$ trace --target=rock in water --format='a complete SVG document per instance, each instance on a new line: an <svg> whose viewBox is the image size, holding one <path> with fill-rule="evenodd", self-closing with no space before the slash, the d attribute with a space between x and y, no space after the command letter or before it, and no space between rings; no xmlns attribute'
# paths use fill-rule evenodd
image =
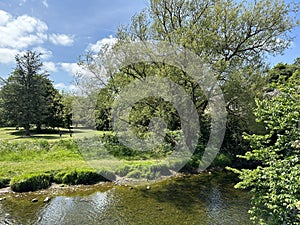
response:
<svg viewBox="0 0 300 225"><path fill-rule="evenodd" d="M46 203L47 203L52 199L50 197L46 197L43 202Z"/></svg>
<svg viewBox="0 0 300 225"><path fill-rule="evenodd" d="M146 188L148 190L152 189L150 188L152 187L148 185Z"/></svg>
<svg viewBox="0 0 300 225"><path fill-rule="evenodd" d="M38 199L35 198L30 201L32 202L38 202Z"/></svg>

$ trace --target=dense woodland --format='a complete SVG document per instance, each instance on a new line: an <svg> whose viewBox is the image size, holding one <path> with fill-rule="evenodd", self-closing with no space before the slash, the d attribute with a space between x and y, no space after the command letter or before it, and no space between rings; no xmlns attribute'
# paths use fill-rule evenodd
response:
<svg viewBox="0 0 300 225"><path fill-rule="evenodd" d="M79 113L80 117L72 117L72 106L74 99L85 99L84 95L77 96L55 90L47 72L43 71L39 53L28 51L23 55L16 55L16 66L7 79L1 81L0 110L1 126L10 126L23 127L26 131L26 135L30 135L30 127L34 127L41 132L42 128L70 128L81 124L93 126L102 131L112 131L111 116L112 104L123 88L135 80L143 80L154 75L167 78L180 85L189 96L196 107L201 125L200 135L195 152L183 170L192 172L197 169L209 137L211 119L208 110L208 100L199 85L185 72L178 68L162 63L137 63L120 68L117 72L104 77L101 73L100 59L113 49L130 42L161 41L181 46L192 51L210 66L223 92L226 103L227 119L225 136L220 152L225 159L227 165L234 168L227 168L239 174L241 181L235 186L251 190L253 194L251 215L254 222L260 224L300 224L300 173L299 106L300 58L295 57L294 63L288 64L280 63L274 66L269 66L267 58L272 55L282 54L290 45L293 39L290 32L300 23L293 17L298 11L298 5L279 0L238 1L230 0L151 0L148 8L132 17L131 24L119 27L117 34L117 42L112 46L104 46L102 50L96 54L92 52L81 56L78 64L91 73L96 75L99 85L96 105L94 109L95 120L93 124L88 124L85 112ZM180 117L174 106L160 98L150 97L136 103L130 114L130 124L135 134L141 138L146 136L151 118L158 117L164 119L167 129L165 143L156 153L165 156L172 152L181 128ZM114 148L113 154L119 156L134 156L135 151L124 147ZM113 134L109 134L103 139L105 143L116 146L122 146ZM79 74L74 79L79 83L85 78Z"/></svg>

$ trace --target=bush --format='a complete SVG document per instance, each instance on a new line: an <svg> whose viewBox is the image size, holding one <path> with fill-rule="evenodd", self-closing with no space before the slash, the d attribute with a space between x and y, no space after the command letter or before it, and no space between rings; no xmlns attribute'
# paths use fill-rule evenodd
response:
<svg viewBox="0 0 300 225"><path fill-rule="evenodd" d="M230 156L223 153L219 153L221 154L218 154L212 163L210 167L218 167L225 168L227 166L231 165L232 163L231 157Z"/></svg>
<svg viewBox="0 0 300 225"><path fill-rule="evenodd" d="M10 182L10 185L13 191L17 192L21 192L34 191L47 188L50 186L51 182L50 183L51 177L49 174L43 174L45 173L41 174L26 174L18 177L14 177Z"/></svg>
<svg viewBox="0 0 300 225"><path fill-rule="evenodd" d="M142 177L142 175L141 171L137 170L134 170L130 172L126 175L126 177L131 178L137 178L137 179Z"/></svg>
<svg viewBox="0 0 300 225"><path fill-rule="evenodd" d="M141 162L136 164L126 165L119 167L116 172L119 175L123 177L125 176L131 178L141 178L154 179L159 177L160 176L166 176L171 175L171 173L167 165L160 163L158 164L153 162L152 164L146 164Z"/></svg>
<svg viewBox="0 0 300 225"><path fill-rule="evenodd" d="M0 178L0 188L3 188L8 186L9 185L10 179L6 178Z"/></svg>
<svg viewBox="0 0 300 225"><path fill-rule="evenodd" d="M102 170L97 171L99 175L100 174L102 176L102 180L105 181L112 181L116 180L116 176L114 172L104 169L100 169Z"/></svg>
<svg viewBox="0 0 300 225"><path fill-rule="evenodd" d="M131 172L133 168L131 168L133 167L129 165L126 165L122 166L118 168L117 167L116 174L122 177L126 176L129 172Z"/></svg>
<svg viewBox="0 0 300 225"><path fill-rule="evenodd" d="M154 174L160 173L158 174L162 176L167 176L171 175L171 173L168 167L167 166L167 165L162 164L158 164L156 165L152 165L150 168L151 172Z"/></svg>
<svg viewBox="0 0 300 225"><path fill-rule="evenodd" d="M111 172L107 170L102 170L98 172L94 170L90 169L77 169L75 170L63 171L58 173L54 175L54 182L74 185L77 184L94 184L101 181L115 180L115 175Z"/></svg>

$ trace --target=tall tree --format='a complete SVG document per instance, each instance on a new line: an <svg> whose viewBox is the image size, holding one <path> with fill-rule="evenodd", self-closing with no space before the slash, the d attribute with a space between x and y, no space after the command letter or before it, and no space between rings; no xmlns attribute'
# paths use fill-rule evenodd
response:
<svg viewBox="0 0 300 225"><path fill-rule="evenodd" d="M297 24L297 20L293 17L298 10L297 5L293 3L287 3L283 0L259 0L255 1L247 0L240 1L236 0L151 0L149 7L133 17L130 25L120 27L117 34L118 41L116 47L128 42L141 41L162 41L182 46L194 52L208 64L215 74L224 93L229 115L229 120L227 128L227 141L224 145L226 149L241 148L243 140L240 135L247 129L256 130L255 119L252 110L255 106L254 98L262 95L262 90L265 84L266 56L280 54L289 46L293 38L290 33ZM125 83L129 79L140 79L157 74L170 78L179 85L184 86L185 90L191 97L201 116L207 111L208 101L198 85L189 76L179 69L155 63L153 70L153 65L136 64L121 69ZM98 61L89 55L80 63L93 74L101 74ZM101 77L97 76L102 80L101 85L107 81L108 77ZM113 75L110 75L111 84L115 81ZM130 57L129 53L125 50L124 55ZM112 88L114 94L118 93Z"/></svg>
<svg viewBox="0 0 300 225"><path fill-rule="evenodd" d="M18 55L15 57L16 61L16 67L12 74L8 78L5 82L1 90L1 95L5 112L5 114L12 123L18 126L24 127L26 136L30 136L30 125L33 124L40 125L47 116L49 105L49 100L47 94L47 90L51 82L48 78L48 74L42 71L42 63L40 60L40 54L32 51L28 51L22 55Z"/></svg>

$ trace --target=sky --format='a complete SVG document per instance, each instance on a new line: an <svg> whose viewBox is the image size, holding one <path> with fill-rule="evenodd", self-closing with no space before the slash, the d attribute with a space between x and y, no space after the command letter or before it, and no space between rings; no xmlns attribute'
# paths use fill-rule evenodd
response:
<svg viewBox="0 0 300 225"><path fill-rule="evenodd" d="M115 34L119 25L129 25L131 17L149 5L147 0L55 0L0 0L0 76L6 79L15 67L15 55L20 54L27 50L34 50L43 54L41 59L44 64L44 69L47 70L56 88L63 90L71 90L75 88L73 82L73 75L78 69L77 63L78 57L91 49L98 49L101 45L114 41ZM270 63L274 65L279 62L292 63L296 57L300 57L300 29L299 27L293 31L294 40L291 48L285 51L284 55L269 59Z"/></svg>

